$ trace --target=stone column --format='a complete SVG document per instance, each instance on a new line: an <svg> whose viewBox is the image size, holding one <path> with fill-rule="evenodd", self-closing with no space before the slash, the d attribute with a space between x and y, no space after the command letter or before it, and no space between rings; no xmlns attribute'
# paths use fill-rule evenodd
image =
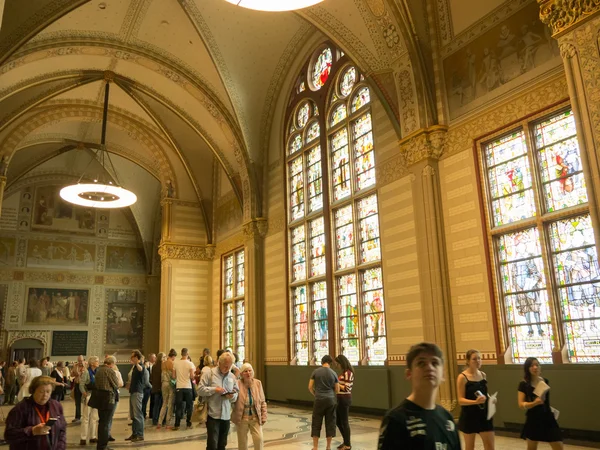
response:
<svg viewBox="0 0 600 450"><path fill-rule="evenodd" d="M439 392L441 406L452 412L457 406L457 398L455 380L457 375L455 343L444 234L438 167L438 162L443 150L446 131L445 127L438 126L422 130L400 142L400 148L411 173L413 201L417 239L418 259L423 320L423 333L425 340L436 343L444 352L444 363L445 381L441 386Z"/></svg>
<svg viewBox="0 0 600 450"><path fill-rule="evenodd" d="M540 6L540 19L550 27L553 37L557 39L564 65L572 108L575 116L581 151L583 167L587 182L590 212L594 226L597 250L600 255L600 213L598 205L600 198L600 58L598 46L600 35L600 2L581 0L537 0Z"/></svg>
<svg viewBox="0 0 600 450"><path fill-rule="evenodd" d="M246 331L245 335L246 345L246 358L253 366L256 378L264 381L265 365L265 312L264 308L265 302L264 257L264 241L267 231L267 220L263 218L258 218L244 224L243 229L245 244L245 273L246 299L245 303L246 323Z"/></svg>
<svg viewBox="0 0 600 450"><path fill-rule="evenodd" d="M0 176L0 217L1 215L1 210L3 201L4 191L6 184L7 179L6 176Z"/></svg>

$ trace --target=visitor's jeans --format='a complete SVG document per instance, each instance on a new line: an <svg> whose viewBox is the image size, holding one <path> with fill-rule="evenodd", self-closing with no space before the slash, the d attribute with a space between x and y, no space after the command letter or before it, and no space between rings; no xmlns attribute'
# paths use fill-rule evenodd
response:
<svg viewBox="0 0 600 450"><path fill-rule="evenodd" d="M103 450L107 449L110 433L112 423L112 419L116 408L114 407L107 410L103 409L98 411L99 418L98 427L98 440L96 450Z"/></svg>
<svg viewBox="0 0 600 450"><path fill-rule="evenodd" d="M130 402L132 414L132 434L136 436L143 437L144 435L144 419L142 409L143 392L136 392L130 394Z"/></svg>
<svg viewBox="0 0 600 450"><path fill-rule="evenodd" d="M352 399L351 395L343 394L345 395L339 395L337 401L336 418L337 426L343 438L343 445L350 447L351 445L351 438L350 440L351 433L349 423L349 410L351 403Z"/></svg>
<svg viewBox="0 0 600 450"><path fill-rule="evenodd" d="M75 384L73 390L74 394L75 406L76 406L75 411L75 419L80 421L81 417L81 407L82 395L78 384Z"/></svg>
<svg viewBox="0 0 600 450"><path fill-rule="evenodd" d="M322 426L323 418L325 418L326 437L335 437L336 419L336 400L334 396L330 398L315 399L313 409L311 431L311 437L320 437L320 434Z"/></svg>
<svg viewBox="0 0 600 450"><path fill-rule="evenodd" d="M207 450L226 450L227 440L230 427L230 420L213 419L210 415L207 418Z"/></svg>
<svg viewBox="0 0 600 450"><path fill-rule="evenodd" d="M152 415L152 421L153 425L157 425L160 412L162 405L162 394L161 392L157 392L152 394L151 411Z"/></svg>
<svg viewBox="0 0 600 450"><path fill-rule="evenodd" d="M180 422L183 416L185 410L187 409L187 418L186 422L189 426L191 424L191 420L193 409L193 394L192 389L176 389L176 415L175 426L178 427L180 426Z"/></svg>

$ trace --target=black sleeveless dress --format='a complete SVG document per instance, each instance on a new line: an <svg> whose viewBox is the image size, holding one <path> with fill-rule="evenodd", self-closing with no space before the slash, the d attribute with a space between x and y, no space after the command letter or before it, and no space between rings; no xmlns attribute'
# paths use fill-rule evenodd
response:
<svg viewBox="0 0 600 450"><path fill-rule="evenodd" d="M478 405L474 405L462 406L458 424L459 430L466 434L471 434L483 432L494 431L493 420L487 420L489 398L484 404ZM478 399L474 392L479 391L484 395L488 396L487 380L483 379L479 381L472 381L467 378L465 374L461 374L468 380L465 387L465 398L471 400Z"/></svg>
<svg viewBox="0 0 600 450"><path fill-rule="evenodd" d="M550 407L550 390L546 394L544 403L527 410L526 413L526 421L521 434L521 439L528 439L533 441L546 442L555 442L563 440L560 428ZM538 397L533 393L534 389L532 385L525 381L520 381L518 391L525 393L525 402L532 402ZM548 378L543 380L549 385Z"/></svg>

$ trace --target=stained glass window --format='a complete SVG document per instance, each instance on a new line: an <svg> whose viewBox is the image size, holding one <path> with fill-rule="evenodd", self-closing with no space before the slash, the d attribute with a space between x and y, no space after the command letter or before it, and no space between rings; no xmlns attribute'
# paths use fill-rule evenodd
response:
<svg viewBox="0 0 600 450"><path fill-rule="evenodd" d="M495 226L498 226L536 216L532 187L532 179L525 140L525 135L524 131L517 131L501 138L486 147L486 155L488 178L490 188L492 204L492 212Z"/></svg>
<svg viewBox="0 0 600 450"><path fill-rule="evenodd" d="M359 219L360 241L360 262L365 263L381 260L379 226L377 200L377 195L374 194L359 201L357 205Z"/></svg>
<svg viewBox="0 0 600 450"><path fill-rule="evenodd" d="M298 110L297 114L296 123L299 128L303 128L306 124L307 123L309 118L310 118L310 106L309 102L304 102L306 103L302 104Z"/></svg>
<svg viewBox="0 0 600 450"><path fill-rule="evenodd" d="M351 112L354 112L361 108L370 102L370 91L368 87L361 88L353 99L351 106Z"/></svg>
<svg viewBox="0 0 600 450"><path fill-rule="evenodd" d="M356 70L354 67L350 67L349 69L345 71L341 78L340 87L340 94L345 97L349 95L353 88L356 81Z"/></svg>
<svg viewBox="0 0 600 450"><path fill-rule="evenodd" d="M336 269L347 269L355 266L354 235L353 212L353 208L352 203L335 211L336 252Z"/></svg>
<svg viewBox="0 0 600 450"><path fill-rule="evenodd" d="M245 282L245 254L243 249L226 255L223 259L223 281L224 285L223 302L223 348L232 348L238 355L242 362L245 357L245 309L244 304Z"/></svg>
<svg viewBox="0 0 600 450"><path fill-rule="evenodd" d="M325 255L325 241L324 220L323 216L309 222L310 232L310 253L311 257L310 264L310 277L314 277L322 275L325 275L326 266Z"/></svg>
<svg viewBox="0 0 600 450"><path fill-rule="evenodd" d="M290 142L289 155L293 154L299 151L302 147L302 138L300 134L299 134L295 136L294 136Z"/></svg>
<svg viewBox="0 0 600 450"><path fill-rule="evenodd" d="M312 318L313 340L313 351L316 362L320 363L322 357L329 354L328 317L327 298L326 281L320 281L311 285L312 303Z"/></svg>
<svg viewBox="0 0 600 450"><path fill-rule="evenodd" d="M558 289L558 295L562 311L562 316L569 355L572 362L597 362L600 358L600 272L591 217L587 214L551 223L550 228L550 238Z"/></svg>
<svg viewBox="0 0 600 450"><path fill-rule="evenodd" d="M490 207L490 232L494 238L498 261L499 288L513 361L521 364L530 355L544 362L552 362L552 350L565 345L571 362L600 362L600 312L595 311L600 302L600 277L592 222L589 213L569 213L566 208L587 206L588 198L573 114L566 110L536 123L530 128L535 149L528 148L525 129L513 131L484 146L482 157L487 178ZM496 227L514 222L518 222L509 233ZM539 199L534 193L535 185L540 186Z"/></svg>
<svg viewBox="0 0 600 450"><path fill-rule="evenodd" d="M354 364L386 364L387 353L378 207L375 173L375 150L369 88L358 68L348 65L341 67L335 59L339 53L328 50L318 52L308 70L311 91L294 94L296 103L290 108L292 116L286 119L295 124L288 132L287 176L289 201L289 221L288 230L290 277L289 295L292 312L293 358L299 364L319 363L322 355L342 353ZM332 78L330 92L313 92L328 82ZM326 134L327 150L321 147L322 134ZM334 298L328 298L328 285ZM334 315L327 309L334 304ZM324 179L332 181L327 185L322 184ZM331 347L335 335L335 349Z"/></svg>
<svg viewBox="0 0 600 450"><path fill-rule="evenodd" d="M312 83L316 89L320 89L326 82L329 77L330 72L333 60L332 52L330 48L325 48L318 57L313 67L312 72Z"/></svg>
<svg viewBox="0 0 600 450"><path fill-rule="evenodd" d="M309 127L307 131L306 138L306 143L309 143L316 139L320 134L320 127L318 122L313 122Z"/></svg>
<svg viewBox="0 0 600 450"><path fill-rule="evenodd" d="M334 134L331 140L332 158L332 164L333 174L332 172L333 196L333 200L339 200L348 196L351 194L351 184L350 179L351 175L349 154L348 147L348 133L345 127L338 132Z"/></svg>
<svg viewBox="0 0 600 450"><path fill-rule="evenodd" d="M386 332L384 314L383 281L381 267L366 270L362 274L363 307L365 312L364 319L365 334L366 336L365 344L367 356L369 363L373 365L383 365L387 357Z"/></svg>
<svg viewBox="0 0 600 450"><path fill-rule="evenodd" d="M309 208L309 212L313 212L321 209L323 205L322 186L321 150L321 146L315 146L308 154L308 176Z"/></svg>
<svg viewBox="0 0 600 450"><path fill-rule="evenodd" d="M375 161L373 147L373 137L371 129L371 115L368 113L357 120L353 126L354 148L356 183L358 190L362 190L375 184Z"/></svg>
<svg viewBox="0 0 600 450"><path fill-rule="evenodd" d="M291 221L304 217L304 180L303 161L303 157L300 156L291 162L289 167L290 177L290 216Z"/></svg>
<svg viewBox="0 0 600 450"><path fill-rule="evenodd" d="M360 351L359 312L357 295L356 274L352 273L337 278L337 284L339 307L340 328L341 344L342 352L349 360L353 364L357 365L360 360Z"/></svg>
<svg viewBox="0 0 600 450"><path fill-rule="evenodd" d="M308 364L309 358L309 352L308 348L309 344L308 327L308 307L306 291L306 286L302 285L292 289L293 295L293 310L294 343L295 357L297 360L298 364L304 365Z"/></svg>
<svg viewBox="0 0 600 450"><path fill-rule="evenodd" d="M587 192L577 137L574 117L571 111L567 112L535 125L534 129L536 146L538 150L540 169L544 192L546 211L551 212L588 202Z"/></svg>
<svg viewBox="0 0 600 450"><path fill-rule="evenodd" d="M292 249L292 281L298 281L306 278L306 250L305 231L304 224L292 229L291 235Z"/></svg>

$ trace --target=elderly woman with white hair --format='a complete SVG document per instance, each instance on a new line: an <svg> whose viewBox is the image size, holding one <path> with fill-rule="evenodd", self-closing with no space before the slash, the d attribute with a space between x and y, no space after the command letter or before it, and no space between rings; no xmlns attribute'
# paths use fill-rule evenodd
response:
<svg viewBox="0 0 600 450"><path fill-rule="evenodd" d="M236 377L231 372L231 368L234 362L233 357L230 353L226 352L220 355L218 362L218 366L202 374L198 389L198 393L201 397L205 397L208 405L208 415L206 424L207 428L207 450L225 450L227 443L227 439L230 427L230 422L232 411L232 406L237 400L239 391Z"/></svg>
<svg viewBox="0 0 600 450"><path fill-rule="evenodd" d="M238 440L238 450L248 450L247 436L249 430L252 437L255 450L262 450L264 444L262 426L267 422L267 406L261 381L254 378L254 372L251 364L246 363L241 366L241 378L238 382L239 391L238 398L233 408L231 420L236 425Z"/></svg>
<svg viewBox="0 0 600 450"><path fill-rule="evenodd" d="M88 368L81 374L78 387L82 394L81 402L82 408L82 418L80 434L80 445L86 445L88 437L91 443L96 443L97 439L98 419L99 421L98 410L88 405L95 382L95 375L100 362L98 356L91 356L88 360Z"/></svg>

